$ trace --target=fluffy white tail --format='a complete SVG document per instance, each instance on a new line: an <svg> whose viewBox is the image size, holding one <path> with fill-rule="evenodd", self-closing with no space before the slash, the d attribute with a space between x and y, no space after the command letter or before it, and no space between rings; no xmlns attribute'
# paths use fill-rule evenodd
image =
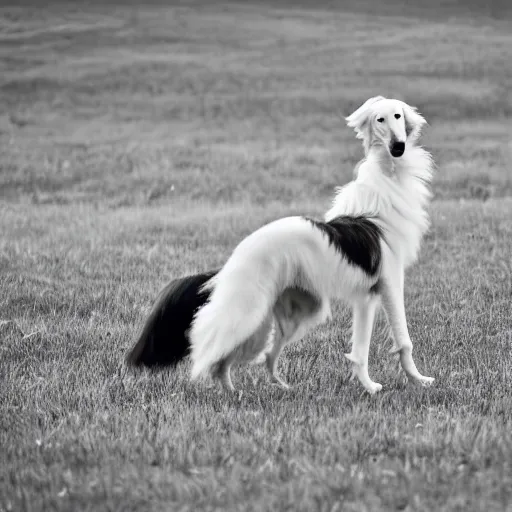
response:
<svg viewBox="0 0 512 512"><path fill-rule="evenodd" d="M213 289L210 300L197 314L192 326L190 333L192 367L191 374L192 380L208 375L213 365L226 357L251 337L264 321L275 302L278 292L278 285L274 275L264 274L259 274L257 268L251 268L255 265L242 265L249 268L234 268L228 263L212 281ZM254 274L259 275L259 279L254 279Z"/></svg>

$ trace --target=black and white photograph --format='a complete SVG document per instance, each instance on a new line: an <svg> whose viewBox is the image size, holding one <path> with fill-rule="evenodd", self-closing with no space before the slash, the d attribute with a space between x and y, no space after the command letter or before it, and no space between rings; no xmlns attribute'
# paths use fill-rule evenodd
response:
<svg viewBox="0 0 512 512"><path fill-rule="evenodd" d="M508 0L148 0L0 0L0 512L277 512L512 512L512 3Z"/></svg>

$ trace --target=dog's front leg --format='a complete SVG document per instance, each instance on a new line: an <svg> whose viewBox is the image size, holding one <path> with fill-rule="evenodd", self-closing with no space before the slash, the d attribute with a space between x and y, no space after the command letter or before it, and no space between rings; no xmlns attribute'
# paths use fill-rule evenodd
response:
<svg viewBox="0 0 512 512"><path fill-rule="evenodd" d="M392 330L394 341L393 353L399 353L401 365L409 379L424 386L429 386L434 380L433 378L424 376L419 372L414 362L412 355L413 345L408 332L404 302L404 295L403 284L404 280L403 271L398 264L393 268L387 267L383 273L380 283L380 289L383 307L385 311Z"/></svg>
<svg viewBox="0 0 512 512"><path fill-rule="evenodd" d="M373 329L375 314L378 303L378 297L369 297L356 300L353 307L352 346L351 354L344 354L353 364L353 375L357 376L362 385L370 394L374 394L382 389L382 385L371 380L368 371L368 360L371 337Z"/></svg>

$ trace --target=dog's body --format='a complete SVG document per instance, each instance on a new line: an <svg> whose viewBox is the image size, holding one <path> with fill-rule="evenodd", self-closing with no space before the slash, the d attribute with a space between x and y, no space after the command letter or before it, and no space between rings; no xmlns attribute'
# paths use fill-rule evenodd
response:
<svg viewBox="0 0 512 512"><path fill-rule="evenodd" d="M206 284L204 289L211 293L209 301L197 312L190 331L192 379L211 374L219 379L231 390L230 367L254 357L263 351L273 322L275 331L272 349L266 356L268 368L274 380L281 382L275 374L277 360L284 345L300 339L306 332L329 317L331 298L342 299L353 307L352 352L346 356L353 364L353 371L368 392L373 393L381 389L381 385L372 381L368 374L368 353L377 305L382 303L393 332L395 352L399 352L402 366L409 378L426 386L434 380L419 374L412 358L412 345L407 328L404 305L404 271L417 257L421 239L429 224L426 209L430 196L428 185L432 175L432 162L429 154L415 144L425 120L413 109L400 101L379 97L369 100L346 120L364 142L366 157L359 166L357 179L339 190L324 223L300 217L290 217L270 223L250 235L240 243L219 273Z"/></svg>
<svg viewBox="0 0 512 512"><path fill-rule="evenodd" d="M278 220L260 228L241 242L222 269L207 281L205 273L198 279L188 277L186 298L180 291L184 285L167 287L156 303L129 361L135 364L172 364L183 358L191 347L193 379L210 374L220 379L226 388L233 390L229 372L232 365L248 361L265 352L267 367L274 381L287 388L276 374L277 361L283 346L301 338L313 327L330 317L331 298L341 299L353 307L352 352L346 356L353 364L353 371L368 392L373 393L381 389L381 385L372 381L368 374L368 353L377 306L382 303L394 336L393 350L400 353L401 363L409 378L424 385L430 384L433 379L421 375L414 364L404 309L404 269L416 260L422 237L429 225L426 209L430 196L428 185L431 179L432 165L430 155L415 144L425 121L414 109L399 101L377 97L369 100L346 120L363 141L366 158L357 165L357 178L339 190L323 222L301 217L290 217ZM171 337L165 331L166 325L177 335L181 349L168 348ZM184 310L188 312L178 324L172 316ZM155 332L159 342L152 342Z"/></svg>
<svg viewBox="0 0 512 512"><path fill-rule="evenodd" d="M224 371L220 372L223 382L231 389L228 370L231 363L251 360L264 350L266 337L274 318L276 327L271 351L267 355L267 363L274 381L281 382L274 372L277 359L284 345L302 337L311 328L330 317L330 297L337 297L350 301L355 297L366 294L377 283L381 257L381 232L377 225L364 217L338 217L330 222L322 222L302 217L289 217L272 222L251 234L239 244L223 268L204 288L212 293L209 302L198 312L190 332L193 365L192 376L196 377L220 363ZM264 329L261 336L254 335Z"/></svg>

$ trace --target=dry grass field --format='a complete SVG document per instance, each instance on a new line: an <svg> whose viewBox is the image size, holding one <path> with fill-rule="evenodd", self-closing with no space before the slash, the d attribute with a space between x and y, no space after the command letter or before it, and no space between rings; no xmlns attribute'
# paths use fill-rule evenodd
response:
<svg viewBox="0 0 512 512"><path fill-rule="evenodd" d="M1 3L0 14L0 511L235 511L512 511L512 8L505 2L446 0L437 4L399 1L294 2L204 2ZM431 227L418 263L407 273L406 305L418 368L437 380L430 390L408 386L381 328L371 344L370 373L385 389L371 398L348 376L349 315L337 305L333 320L284 352L279 370L294 387L288 393L270 385L262 367L234 372L235 396L188 383L186 363L173 372L131 372L123 360L157 292L170 278L221 265L242 236L273 218L296 213L320 216L328 208L334 187L348 182L363 150L342 119L369 97L378 94L400 98L418 107L431 123L423 140L437 161Z"/></svg>

